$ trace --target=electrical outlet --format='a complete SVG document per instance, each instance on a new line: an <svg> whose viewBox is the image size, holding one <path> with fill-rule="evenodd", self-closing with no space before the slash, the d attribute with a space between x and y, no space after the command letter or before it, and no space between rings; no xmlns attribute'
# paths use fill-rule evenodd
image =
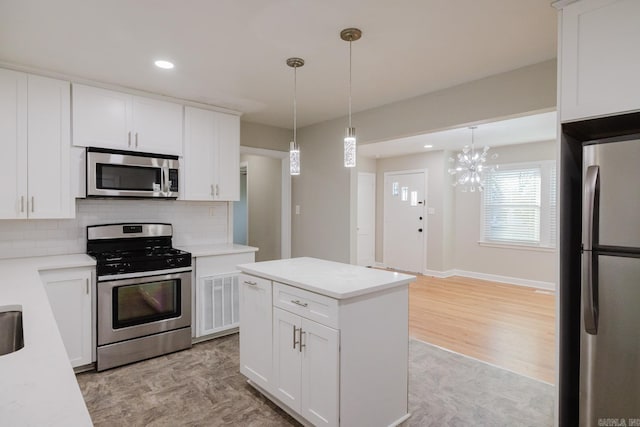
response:
<svg viewBox="0 0 640 427"><path fill-rule="evenodd" d="M296 215L300 215L300 205L295 205L295 213Z"/></svg>

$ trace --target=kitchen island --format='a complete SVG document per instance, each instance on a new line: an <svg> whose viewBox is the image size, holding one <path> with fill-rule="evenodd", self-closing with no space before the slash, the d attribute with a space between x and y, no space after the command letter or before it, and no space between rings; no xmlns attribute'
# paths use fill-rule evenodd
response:
<svg viewBox="0 0 640 427"><path fill-rule="evenodd" d="M415 276L310 258L295 258L238 265L238 269L243 272L240 285L240 372L248 378L249 383L305 425L344 426L383 426L398 425L409 417L408 406L408 286Z"/></svg>

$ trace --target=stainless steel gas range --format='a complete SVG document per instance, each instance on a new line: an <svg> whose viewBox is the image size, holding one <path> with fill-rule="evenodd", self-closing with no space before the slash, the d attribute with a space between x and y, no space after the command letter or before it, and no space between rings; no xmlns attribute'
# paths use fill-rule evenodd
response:
<svg viewBox="0 0 640 427"><path fill-rule="evenodd" d="M172 228L171 224L146 223L130 223L88 226L87 231L87 253L97 260L97 371L103 370L191 347L191 254L172 247Z"/></svg>

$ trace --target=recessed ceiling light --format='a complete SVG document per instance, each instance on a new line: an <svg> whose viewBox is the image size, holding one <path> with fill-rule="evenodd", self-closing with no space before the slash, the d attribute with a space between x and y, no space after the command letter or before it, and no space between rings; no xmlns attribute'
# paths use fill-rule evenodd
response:
<svg viewBox="0 0 640 427"><path fill-rule="evenodd" d="M433 148L433 145L432 145L426 144L428 145L424 145L424 148Z"/></svg>
<svg viewBox="0 0 640 427"><path fill-rule="evenodd" d="M172 69L174 68L174 64L172 62L165 60L157 60L153 63L159 68L166 69Z"/></svg>

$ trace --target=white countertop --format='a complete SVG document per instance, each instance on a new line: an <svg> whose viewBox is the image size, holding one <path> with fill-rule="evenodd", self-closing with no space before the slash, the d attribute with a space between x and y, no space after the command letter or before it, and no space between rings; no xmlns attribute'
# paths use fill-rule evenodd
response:
<svg viewBox="0 0 640 427"><path fill-rule="evenodd" d="M238 253L255 252L259 250L258 248L249 246L235 244L224 243L220 244L198 245L176 246L181 249L191 253L193 257L214 256L219 255L225 255Z"/></svg>
<svg viewBox="0 0 640 427"><path fill-rule="evenodd" d="M323 295L338 299L346 299L400 286L406 285L415 280L415 276L399 273L311 258L294 258L245 264L238 265L238 269L245 273L254 275L283 283Z"/></svg>
<svg viewBox="0 0 640 427"><path fill-rule="evenodd" d="M15 426L91 426L92 422L70 363L49 304L46 292L40 278L39 271L56 269L95 266L95 260L84 254L0 260L0 307L11 305L21 305L23 313L24 348L16 352L0 356L0 424Z"/></svg>

